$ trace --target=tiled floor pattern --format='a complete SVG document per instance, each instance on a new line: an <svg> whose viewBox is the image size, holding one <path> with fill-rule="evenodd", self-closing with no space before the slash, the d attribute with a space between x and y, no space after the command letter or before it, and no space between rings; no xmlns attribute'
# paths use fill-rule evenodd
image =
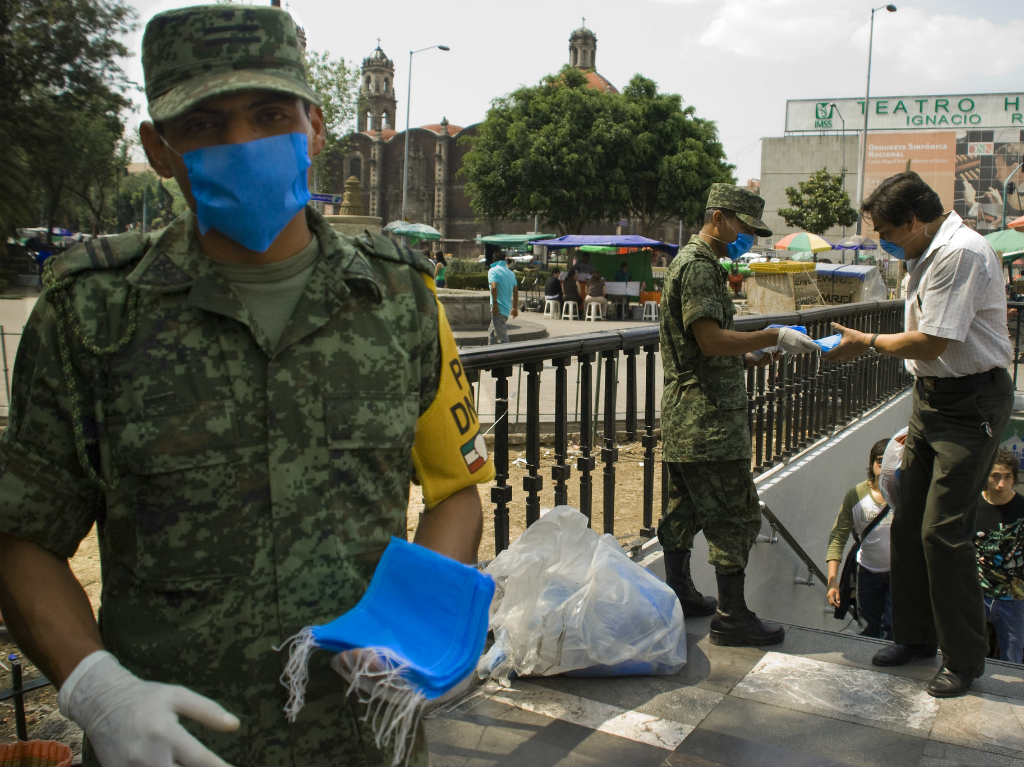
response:
<svg viewBox="0 0 1024 767"><path fill-rule="evenodd" d="M436 712L426 721L433 765L574 765L607 764L650 765L830 765L992 765L1024 767L1024 668L990 662L988 672L967 697L939 701L928 696L923 689L937 662L913 664L887 673L873 669L868 662L879 643L850 636L790 627L785 645L772 649L710 647L704 634L689 635L688 667L673 677L583 679L559 677L515 680L510 688L487 685L452 709Z"/></svg>

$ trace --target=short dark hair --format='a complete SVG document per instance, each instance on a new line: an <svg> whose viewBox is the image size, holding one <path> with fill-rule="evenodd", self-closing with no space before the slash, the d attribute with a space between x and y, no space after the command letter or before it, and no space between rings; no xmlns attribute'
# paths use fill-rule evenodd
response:
<svg viewBox="0 0 1024 767"><path fill-rule="evenodd" d="M989 469L989 474L996 465L1006 466L1010 468L1013 476L1014 485L1018 479L1018 458L1013 452L1006 448L999 448L996 453Z"/></svg>
<svg viewBox="0 0 1024 767"><path fill-rule="evenodd" d="M871 448L869 454L869 462L867 468L867 476L869 480L874 480L875 476L873 472L873 464L877 458L881 458L884 454L885 449L890 439L880 439Z"/></svg>
<svg viewBox="0 0 1024 767"><path fill-rule="evenodd" d="M880 221L896 226L901 226L909 222L915 215L921 222L930 222L940 217L943 212L943 206L937 193L915 172L909 171L885 178L862 204L861 211L876 224Z"/></svg>
<svg viewBox="0 0 1024 767"><path fill-rule="evenodd" d="M707 224L712 223L713 214L717 211L719 211L727 217L736 217L735 212L724 208L707 208L705 211L703 224Z"/></svg>

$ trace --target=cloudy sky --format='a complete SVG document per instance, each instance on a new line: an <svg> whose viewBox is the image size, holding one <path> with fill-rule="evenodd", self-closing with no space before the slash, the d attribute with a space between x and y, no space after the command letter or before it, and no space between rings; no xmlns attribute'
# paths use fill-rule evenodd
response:
<svg viewBox="0 0 1024 767"><path fill-rule="evenodd" d="M715 120L729 160L740 183L760 175L760 138L783 135L786 99L864 97L871 3L858 0L632 0L519 0L513 3L490 0L451 0L445 3L404 0L348 2L333 0L287 0L283 3L306 29L309 45L358 66L378 43L395 62L399 126L404 126L409 50L436 44L450 45L450 53L433 50L414 55L411 125L439 122L442 116L463 127L482 120L492 99L531 84L568 63L568 36L584 19L598 37L597 70L621 89L636 72L654 79L662 91L678 93L703 117ZM1024 92L1024 2L1020 0L917 0L899 6L897 12L876 11L871 96ZM137 54L145 21L158 11L190 4L176 0L135 0L140 29L126 44ZM137 55L124 63L126 72L141 84L141 66Z"/></svg>

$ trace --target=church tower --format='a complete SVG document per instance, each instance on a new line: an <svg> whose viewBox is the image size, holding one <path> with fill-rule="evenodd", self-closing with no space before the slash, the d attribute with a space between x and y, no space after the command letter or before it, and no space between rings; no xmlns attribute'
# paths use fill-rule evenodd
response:
<svg viewBox="0 0 1024 767"><path fill-rule="evenodd" d="M379 131L387 129L395 130L396 100L394 89L394 64L385 54L377 41L378 45L371 55L363 60L360 78L360 87L357 105L357 131L361 132L366 130Z"/></svg>
<svg viewBox="0 0 1024 767"><path fill-rule="evenodd" d="M596 70L596 35L584 25L572 32L569 40L570 44L569 51L569 65L582 70Z"/></svg>

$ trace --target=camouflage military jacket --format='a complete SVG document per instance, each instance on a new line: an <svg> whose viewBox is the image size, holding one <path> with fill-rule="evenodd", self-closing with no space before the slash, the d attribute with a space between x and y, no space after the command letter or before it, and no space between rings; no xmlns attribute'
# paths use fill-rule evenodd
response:
<svg viewBox="0 0 1024 767"><path fill-rule="evenodd" d="M668 266L661 303L660 345L664 374L662 405L663 456L666 461L686 462L747 458L751 455L743 356L704 356L692 331L692 322L708 317L725 329L734 329L734 307L728 291L726 275L709 245L695 235Z"/></svg>
<svg viewBox="0 0 1024 767"><path fill-rule="evenodd" d="M9 427L0 446L0 528L67 558L96 521L104 570L100 628L107 648L143 679L182 684L219 702L243 721L239 733L219 734L185 723L211 749L232 764L357 764L389 759L374 749L368 727L341 694L342 681L328 666L329 653L313 653L306 705L293 725L283 718L286 691L278 681L286 658L273 647L306 625L327 623L358 602L391 535L405 537L413 429L434 396L438 378L438 314L434 297L414 266L383 237L343 238L311 211L307 213L322 250L290 323L273 351L252 329L247 311L198 250L189 216L153 236L126 235L95 241L57 258L19 346Z"/></svg>

